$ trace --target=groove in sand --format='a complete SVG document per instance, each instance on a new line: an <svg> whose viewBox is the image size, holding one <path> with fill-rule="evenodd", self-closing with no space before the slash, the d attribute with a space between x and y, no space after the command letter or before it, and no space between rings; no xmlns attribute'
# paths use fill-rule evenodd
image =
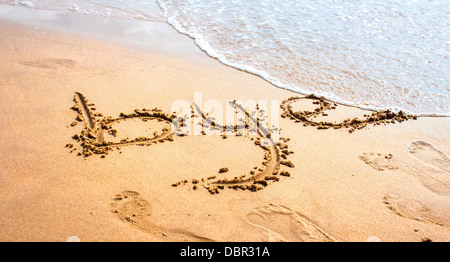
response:
<svg viewBox="0 0 450 262"><path fill-rule="evenodd" d="M288 117L297 122L303 122L304 126L314 126L318 129L324 129L335 128L333 129L347 128L350 134L356 130L363 128L370 124L376 125L393 123L400 122L398 123L411 119L417 119L418 117L414 115L408 115L401 111L395 113L389 110L378 111L374 112L370 115L365 115L365 119L360 119L356 117L352 119L346 119L339 123L328 122L324 121L318 122L311 120L311 117L315 117L321 114L326 116L325 111L327 110L336 109L337 104L326 101L324 97L320 97L313 95L308 95L304 97L291 97L283 101L280 107L283 111L281 116L284 118ZM301 111L295 112L292 108L292 103L302 100L303 99L312 99L314 104L318 104L318 107L312 111Z"/></svg>
<svg viewBox="0 0 450 262"><path fill-rule="evenodd" d="M134 145L150 145L155 143L164 142L165 140L172 141L174 133L172 127L176 128L179 121L175 116L162 113L162 111L156 108L151 110L145 109L140 110L136 109L133 113L129 114L121 113L119 117L115 118L98 113L92 113L95 105L89 103L85 96L78 92L75 92L74 99L75 104L71 109L77 112L76 120L85 124L84 128L80 134L75 134L72 138L81 144L82 150L78 155L88 157L94 154L99 154L104 157L114 148L119 148L123 146ZM130 119L139 119L146 121L156 119L160 121L164 121L167 125L163 130L162 134L151 137L138 137L132 140L124 139L119 142L112 142L104 141L104 132L108 132L116 137L116 130L112 128L113 124ZM66 147L72 148L74 146L69 143ZM75 126L77 122L73 122L71 126Z"/></svg>

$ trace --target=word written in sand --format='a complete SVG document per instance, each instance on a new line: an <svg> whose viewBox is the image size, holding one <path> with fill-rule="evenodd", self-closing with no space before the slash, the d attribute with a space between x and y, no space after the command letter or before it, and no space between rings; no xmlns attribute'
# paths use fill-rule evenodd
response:
<svg viewBox="0 0 450 262"><path fill-rule="evenodd" d="M312 94L304 97L291 97L282 101L281 108L283 111L281 115L282 119L287 117L296 122L303 122L303 126L314 126L318 129L324 129L335 128L333 129L347 128L350 134L356 130L363 128L370 124L376 125L385 124L393 124L397 122L400 123L407 120L412 119L416 120L418 117L414 115L408 115L401 111L397 113L387 110L373 112L371 115L364 115L365 119L360 119L356 117L352 119L349 118L339 123L323 121L317 122L311 119L321 115L327 116L326 110L336 109L337 104L326 101L324 97L319 97ZM309 99L313 100L313 104L319 105L312 111L294 111L292 108L292 103L299 101L303 99Z"/></svg>
<svg viewBox="0 0 450 262"><path fill-rule="evenodd" d="M66 145L70 152L76 152L78 156L89 157L95 155L105 158L114 148L120 151L123 146L135 145L140 146L149 146L166 141L174 141L174 136L183 137L180 133L180 129L185 123L186 119L173 114L169 115L156 108L152 109L137 109L132 113L128 114L122 113L115 118L98 113L94 104L88 102L87 98L77 91L74 96L75 105L70 108L77 113L75 120L70 126L75 127L79 121L84 124L80 132L71 137L79 144L78 150L75 145L70 143ZM294 168L294 163L287 159L293 152L288 149L287 142L291 139L274 136L274 130L279 131L275 128L268 128L263 126L266 117L256 104L257 112L250 113L242 106L234 101L230 104L236 111L243 113L244 117L241 124L237 124L233 126L222 126L206 116L195 104L195 107L201 116L202 128L209 129L233 130L236 136L246 137L252 140L254 144L264 150L264 159L259 167L255 165L254 169L245 174L233 178L225 176L229 174L229 167L221 167L216 174L203 178L189 180L185 179L171 185L175 187L191 183L194 190L202 187L212 194L217 194L224 188L258 191L274 182L280 181L280 177L291 177L290 173L284 170L280 172L281 165L285 168ZM144 121L155 120L166 125L160 132L154 132L152 137L140 136L131 140L126 138L116 142L108 141L108 137L115 137L121 134L114 128L114 124L132 119ZM251 127L255 128L251 136L249 131ZM190 113L195 114L194 105ZM223 134L224 139L229 136Z"/></svg>

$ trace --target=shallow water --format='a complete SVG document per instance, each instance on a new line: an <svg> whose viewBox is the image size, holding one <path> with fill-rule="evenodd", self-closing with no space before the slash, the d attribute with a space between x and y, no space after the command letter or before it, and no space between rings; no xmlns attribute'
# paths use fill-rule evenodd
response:
<svg viewBox="0 0 450 262"><path fill-rule="evenodd" d="M223 63L258 75L277 86L306 94L323 95L331 100L365 108L404 110L411 113L450 115L449 58L450 31L449 22L450 7L447 0L357 1L331 0L306 1L268 0L255 1L221 0L192 0L186 1L160 0L108 1L104 0L10 1L0 0L0 3L26 6L33 8L56 10L69 10L75 13L125 19L134 19L157 22L167 21L178 31L191 37L200 48Z"/></svg>
<svg viewBox="0 0 450 262"><path fill-rule="evenodd" d="M448 1L415 1L411 0L393 1L340 1L336 0L300 1L267 0L261 1L216 1L196 0L184 1L158 0L169 22L178 30L192 37L203 50L225 63L259 75L278 86L304 93L315 93L339 102L372 108L383 108L402 109L415 113L427 113L450 114L449 61L449 44L450 34L448 18L450 10Z"/></svg>

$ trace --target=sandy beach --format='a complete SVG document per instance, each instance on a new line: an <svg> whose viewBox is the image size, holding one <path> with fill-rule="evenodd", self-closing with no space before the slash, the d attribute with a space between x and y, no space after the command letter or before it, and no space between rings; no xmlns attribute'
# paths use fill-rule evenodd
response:
<svg viewBox="0 0 450 262"><path fill-rule="evenodd" d="M329 123L350 123L354 118L367 119L373 112L308 97L275 87L259 77L224 65L200 51L189 37L178 34L167 25L156 25L146 35L151 43L145 48L138 43L140 32L135 26L140 21L124 23L131 28L108 27L111 31L103 31L107 18L73 17L69 13L62 22L78 24L66 32L5 19L0 20L0 112L0 242L42 241L63 242L74 236L84 242L138 241L159 242L192 241L215 241L364 242L368 240L417 242L450 240L450 119L446 117L420 117L414 119L395 114L384 121L356 122L339 128ZM204 110L208 101L217 101L225 108L228 101L279 101L277 114L269 117L278 123L280 140L266 146L258 145L265 134L177 135L171 122L179 116L172 104L178 100L193 102L200 93ZM201 112L192 107L193 113L202 122ZM203 121L206 129L212 130L211 121ZM45 11L31 10L45 17ZM226 126L218 121L216 127Z"/></svg>

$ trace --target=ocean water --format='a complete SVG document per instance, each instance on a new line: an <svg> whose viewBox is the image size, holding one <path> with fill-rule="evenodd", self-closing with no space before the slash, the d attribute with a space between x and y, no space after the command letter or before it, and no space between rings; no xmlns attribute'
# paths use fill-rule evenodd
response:
<svg viewBox="0 0 450 262"><path fill-rule="evenodd" d="M364 108L402 110L416 114L450 115L450 2L446 0L386 0L382 1L332 0L260 0L256 1L228 0L189 0L185 1L167 0L54 0L10 1L0 0L0 4L11 4L43 9L66 10L82 14L124 19L136 19L155 22L167 22L178 31L191 37L203 51L225 64L259 75L276 86L305 94L323 95L330 100Z"/></svg>

